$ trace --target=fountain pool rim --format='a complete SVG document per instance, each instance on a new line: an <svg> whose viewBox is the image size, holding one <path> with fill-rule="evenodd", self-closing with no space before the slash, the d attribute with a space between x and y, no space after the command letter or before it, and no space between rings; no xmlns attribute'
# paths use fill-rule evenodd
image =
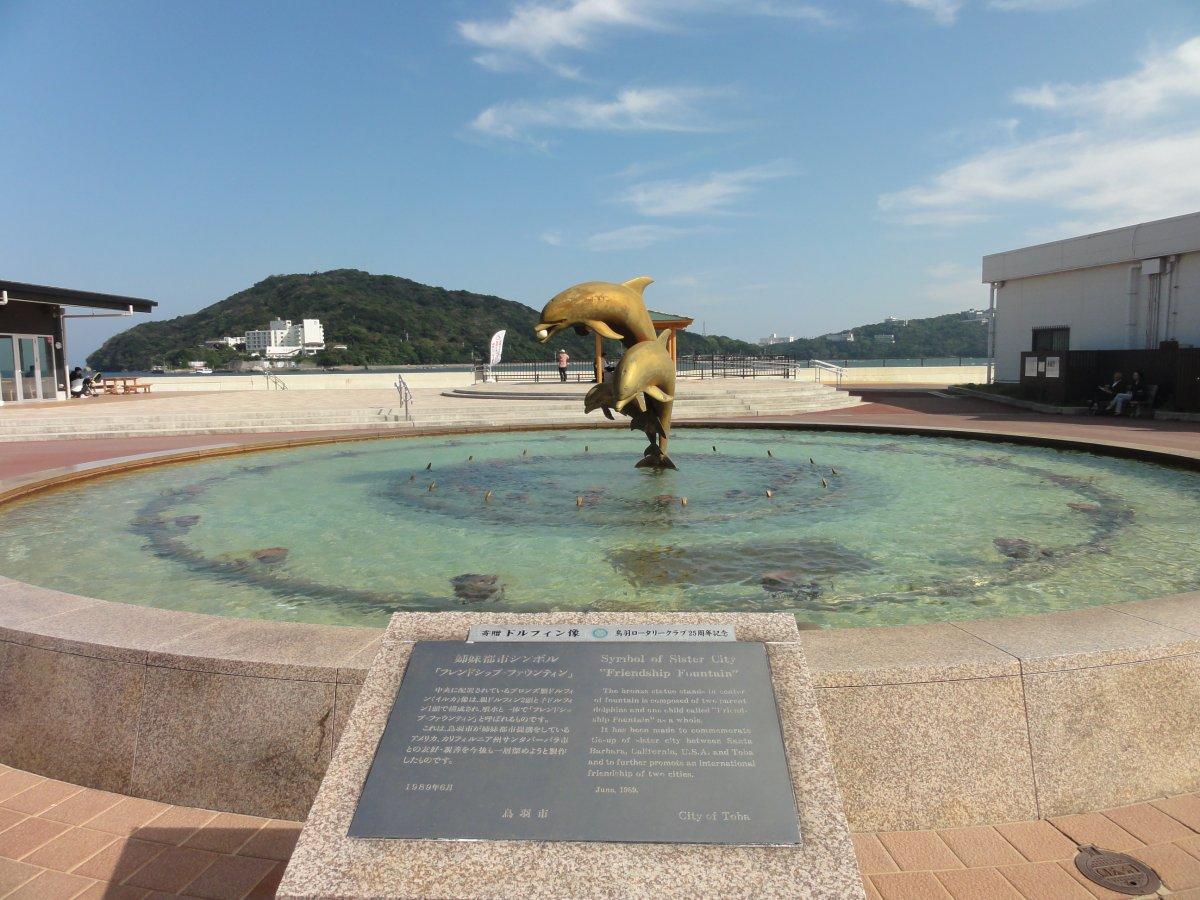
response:
<svg viewBox="0 0 1200 900"><path fill-rule="evenodd" d="M0 480L0 511L8 503L20 501L38 493L72 488L87 481L185 462L212 458L328 444L488 433L511 433L624 427L622 423L571 425L506 426L418 429L403 434L371 432L358 434L312 435L251 444L228 442L121 456L41 471L22 478ZM867 423L820 423L748 422L679 422L679 428L870 433L951 438L1044 447L1140 460L1200 472L1200 454L1175 449L1027 433L1010 433L972 429ZM153 610L157 613L184 616L189 630L196 615L223 622L232 617L195 613L182 613L150 606L113 603L116 607ZM39 592L62 593L0 577L0 584L20 585ZM236 619L287 628L297 624L266 619ZM354 626L340 625L311 625L306 627L332 629L331 634ZM920 627L915 625L869 626L874 629ZM97 603L108 603L94 598L78 598ZM7 624L0 613L0 630ZM1003 621L1006 617L976 621Z"/></svg>
<svg viewBox="0 0 1200 900"><path fill-rule="evenodd" d="M0 762L102 790L115 790L172 803L284 818L302 818L354 697L374 657L383 629L222 617L103 601L0 578L0 664L0 695L24 698L0 720L16 738L0 743ZM1151 688L1163 696L1163 729L1182 717L1167 695L1189 696L1185 684L1165 692L1162 681L1185 665L1200 664L1200 592L1112 605L1024 617L800 632L815 686L821 698L858 691L889 691L884 709L876 709L864 693L862 711L843 722L821 702L831 736L848 727L896 730L895 710L928 708L933 693L940 745L912 772L884 772L855 753L856 740L831 740L842 783L855 779L876 797L897 796L898 780L913 781L916 798L942 777L949 792L959 791L956 819L946 819L946 803L934 796L871 817L846 797L852 825L864 829L949 827L1028 818L1119 805L1142 798L1119 792L1146 781L1146 761L1115 761L1111 777L1095 779L1093 755L1073 757L1038 746L1081 714L1065 697L1054 700L1036 730L1020 701L1010 720L996 696L1033 691L1035 680L1098 677L1097 673L1124 673L1116 694L1133 702ZM199 459L351 441L597 427L554 424L543 427L482 427L296 436L250 444L223 442L97 460L0 481L0 505L44 491L73 487L82 481ZM959 438L1083 451L1200 471L1200 452L1109 441L969 428L868 423L747 422L681 422L678 427L854 432ZM291 740L309 749L319 733L323 755L289 784L263 785L261 772L237 771L199 787L195 780L152 771L175 758L195 758L196 721L222 723L213 741L271 745ZM88 692L90 704L103 706L125 680L146 686L131 709L112 699L113 715L89 741L76 742L71 754L46 754L56 720L73 738L84 725L63 691ZM1012 730L1015 743L1033 750L1015 762L996 749L979 751L989 777L977 779L974 795L949 781L983 728ZM261 690L279 707L267 720L230 710L230 692ZM453 638L473 613L426 613L430 639ZM1196 789L1187 772L1165 771L1143 793L1162 796ZM753 639L779 640L764 631L769 614L728 613L748 625ZM1111 722L1096 722L1097 741L1120 745L1124 726L1119 715ZM137 752L113 759L121 744L103 729L132 731ZM999 692L987 700L963 698L959 691L985 688ZM312 719L315 695L328 699L328 711ZM1047 632L1058 641L1050 652L1033 646ZM1054 774L1039 773L1038 753L1053 761ZM918 740L900 728L895 741ZM148 720L158 728L152 739L145 732ZM483 615L505 621L521 614ZM1038 790L1021 782L1032 773Z"/></svg>

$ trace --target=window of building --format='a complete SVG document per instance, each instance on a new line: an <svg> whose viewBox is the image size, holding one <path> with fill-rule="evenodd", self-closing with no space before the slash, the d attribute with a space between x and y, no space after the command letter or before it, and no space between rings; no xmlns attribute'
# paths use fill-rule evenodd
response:
<svg viewBox="0 0 1200 900"><path fill-rule="evenodd" d="M1057 326L1053 327L1041 327L1032 329L1032 352L1055 351L1065 351L1069 349L1069 337L1070 331L1069 327Z"/></svg>

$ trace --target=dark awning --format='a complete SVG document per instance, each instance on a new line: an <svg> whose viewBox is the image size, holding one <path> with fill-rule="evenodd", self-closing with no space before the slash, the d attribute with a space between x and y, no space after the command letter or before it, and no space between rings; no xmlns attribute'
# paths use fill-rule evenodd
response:
<svg viewBox="0 0 1200 900"><path fill-rule="evenodd" d="M152 312L157 302L146 299L52 287L0 280L0 291L7 292L10 301L21 301L110 310L121 312L128 310L145 313Z"/></svg>

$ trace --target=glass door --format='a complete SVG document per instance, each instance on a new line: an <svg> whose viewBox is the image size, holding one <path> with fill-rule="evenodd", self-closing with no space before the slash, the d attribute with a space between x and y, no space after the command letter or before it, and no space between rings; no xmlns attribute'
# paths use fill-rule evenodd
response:
<svg viewBox="0 0 1200 900"><path fill-rule="evenodd" d="M40 399L36 348L35 339L31 337L18 337L18 362L19 366L18 389L18 399L23 400Z"/></svg>
<svg viewBox="0 0 1200 900"><path fill-rule="evenodd" d="M57 399L58 391L58 380L55 365L55 352L52 338L47 336L41 336L37 339L39 376L42 399Z"/></svg>
<svg viewBox="0 0 1200 900"><path fill-rule="evenodd" d="M18 398L16 383L16 368L14 354L14 337L10 335L0 335L0 400L7 402L15 402Z"/></svg>

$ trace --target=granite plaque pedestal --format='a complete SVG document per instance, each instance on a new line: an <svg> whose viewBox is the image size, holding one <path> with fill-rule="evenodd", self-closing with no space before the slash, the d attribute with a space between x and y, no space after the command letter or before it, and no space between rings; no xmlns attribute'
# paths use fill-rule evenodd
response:
<svg viewBox="0 0 1200 900"><path fill-rule="evenodd" d="M580 897L864 897L795 621L783 614L541 614L403 613L395 615L349 719L280 888L280 897ZM464 644L470 626L484 623L622 625L637 623L734 625L737 643Z"/></svg>

